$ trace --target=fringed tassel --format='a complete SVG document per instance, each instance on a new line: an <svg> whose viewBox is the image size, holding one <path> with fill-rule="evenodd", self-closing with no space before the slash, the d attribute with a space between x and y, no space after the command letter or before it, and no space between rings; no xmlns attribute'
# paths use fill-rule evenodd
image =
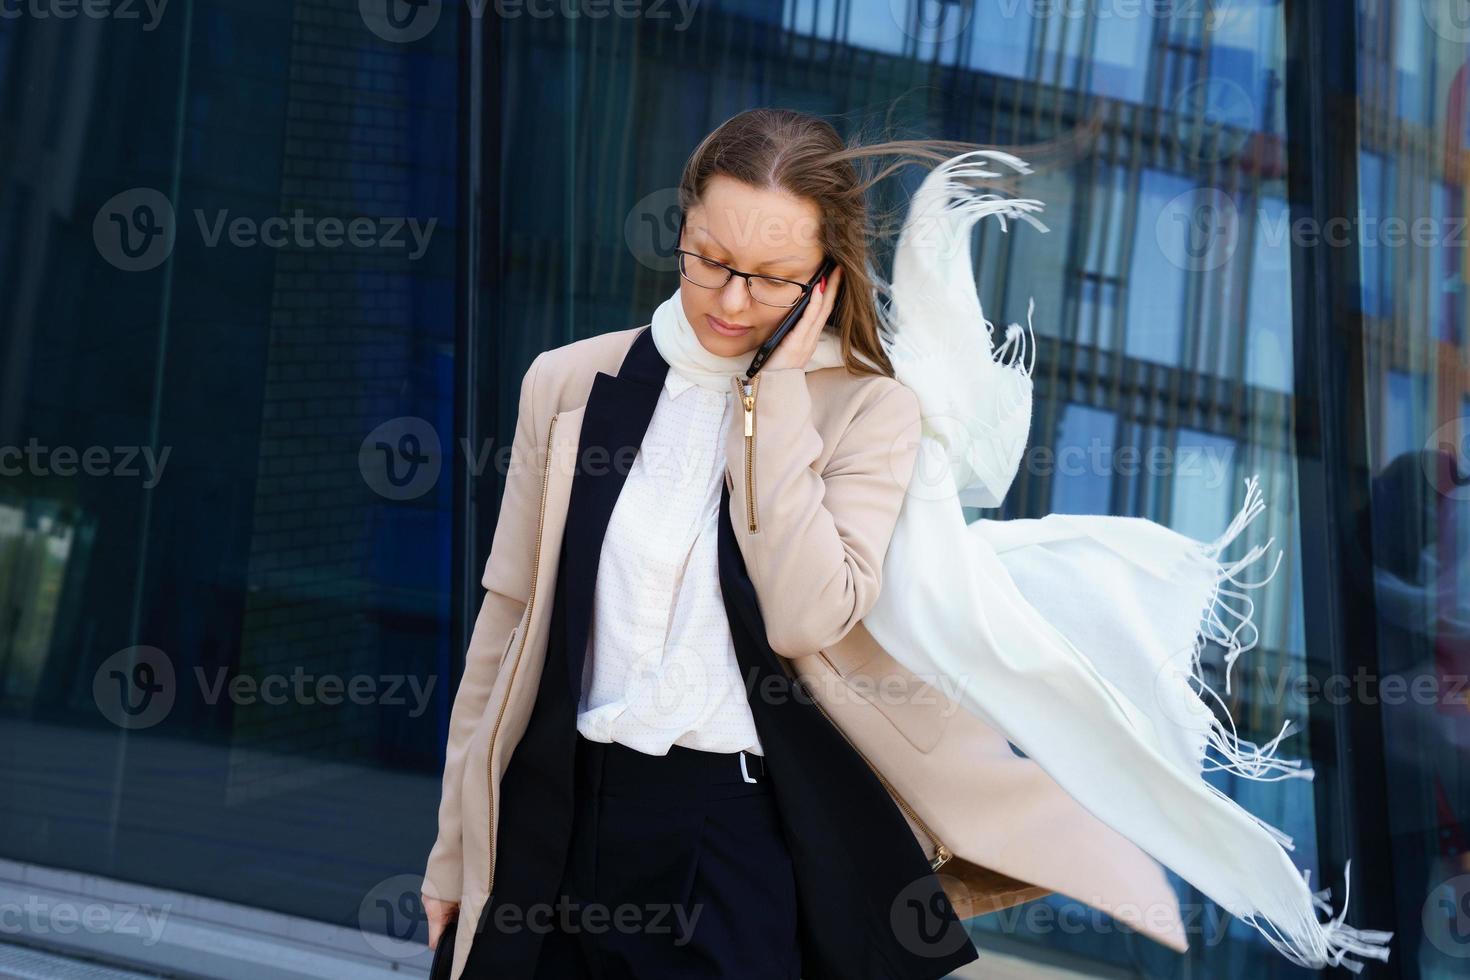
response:
<svg viewBox="0 0 1470 980"><path fill-rule="evenodd" d="M1394 936L1392 932L1351 927L1344 923L1350 894L1346 889L1342 912L1325 924L1316 920L1314 908L1332 916L1332 908L1326 900L1332 891L1328 888L1313 892L1311 898L1312 908L1300 909L1289 930L1262 914L1237 914L1238 918L1259 931L1280 953L1297 965L1312 969L1322 969L1328 966L1342 966L1355 973L1362 972L1362 963L1344 958L1349 954L1370 957L1387 962L1389 954L1387 943ZM1211 793L1235 810L1249 817L1287 851L1294 851L1294 841L1290 836L1253 814L1207 780L1206 785ZM1344 870L1345 879L1350 880L1351 860L1347 860ZM1311 873L1308 869L1302 872L1309 888Z"/></svg>
<svg viewBox="0 0 1470 980"><path fill-rule="evenodd" d="M1218 703L1223 720L1213 712L1208 744L1228 761L1220 764L1208 759L1204 772L1224 771L1258 781L1277 781L1289 778L1313 779L1314 769L1301 769L1301 761L1275 758L1282 739L1291 732L1291 720L1285 721L1280 732L1263 746L1240 738L1226 704L1200 675L1199 657L1206 638L1226 647L1226 694L1230 693L1230 669L1240 656L1257 645L1260 634L1253 621L1254 603L1243 590L1259 588L1269 582L1277 572L1282 556L1279 552L1269 575L1257 582L1244 582L1238 575L1270 549L1275 537L1250 549L1244 557L1231 562L1221 562L1220 555L1266 507L1257 474L1247 479L1245 500L1223 534L1200 549L1200 556L1216 565L1216 584L1201 616L1202 627L1194 653L1195 681ZM1327 923L1317 922L1313 908L1303 908L1287 930L1264 916L1243 915L1239 918L1258 930L1283 956L1300 966L1315 969L1341 965L1355 973L1361 972L1363 963L1345 958L1350 954L1388 961L1390 932L1354 928L1345 924L1348 895L1346 891L1342 911ZM1295 850L1292 837L1251 813L1217 787L1205 781L1212 793L1247 815L1287 851ZM1312 905L1331 916L1330 888L1312 893ZM1225 599L1238 598L1243 609L1236 610ZM1226 623L1227 615L1238 622L1232 627ZM1351 861L1346 862L1345 875L1350 875ZM1310 885L1310 869L1304 873Z"/></svg>
<svg viewBox="0 0 1470 980"><path fill-rule="evenodd" d="M1028 300L1027 324L1024 329L1019 323L1013 322L1007 326L1005 339L999 347L994 350L993 358L999 365L1017 370L1026 377L1032 377L1035 359L1034 331L1032 327L1032 316L1035 307L1034 296ZM991 327L990 321L986 320L987 330ZM1026 356L1029 351L1030 355L1029 361Z"/></svg>
<svg viewBox="0 0 1470 980"><path fill-rule="evenodd" d="M1218 583L1228 581L1244 589L1259 588L1270 581L1279 566L1282 554L1278 553L1275 567L1265 579L1254 583L1242 582L1236 577L1239 571L1254 562L1274 544L1274 537L1254 547L1242 558L1228 564L1220 563L1219 555L1265 507L1264 496L1259 487L1259 476L1254 474L1246 480L1246 499L1226 530L1214 541L1202 548L1202 556L1220 565L1216 589L1207 608L1210 626L1219 628L1209 637L1227 648L1226 661L1226 694L1230 693L1230 669L1241 654L1254 647L1258 640L1258 631L1252 619L1254 602L1241 591L1221 588ZM1243 613L1238 613L1219 599L1221 594L1241 599L1246 608ZM1234 615L1241 622L1233 629L1229 629L1216 611ZM1248 627L1253 633L1249 643L1241 643L1239 633Z"/></svg>
<svg viewBox="0 0 1470 980"><path fill-rule="evenodd" d="M1006 218L1022 220L1044 231L1049 229L1031 214L1044 209L1044 203L1036 199L1005 198L999 195L980 193L958 181L951 181L945 185L945 191L953 197L947 204L946 212L963 214L974 220L988 216L999 218L1003 230L1008 231ZM967 176L995 176L987 172L963 172Z"/></svg>
<svg viewBox="0 0 1470 980"><path fill-rule="evenodd" d="M1272 782L1290 778L1314 779L1314 769L1301 769L1301 759L1286 760L1274 758L1280 742L1291 730L1291 720L1285 721L1280 732L1264 746L1239 738L1227 711L1226 716L1230 723L1230 731L1226 732L1223 724L1217 718L1212 725L1207 742L1230 762L1224 764L1208 759L1204 760L1204 772L1225 771L1256 781Z"/></svg>
<svg viewBox="0 0 1470 980"><path fill-rule="evenodd" d="M998 429L1009 424L1009 420L1018 412L1031 412L1031 381L1035 355L1034 333L1031 328L1032 316L1035 307L1034 298L1028 300L1027 325L1024 329L1019 323L1012 322L1007 327L1004 341L996 348L993 344L992 359L997 365L1014 373L1016 384L997 385L1000 403L994 427ZM987 331L991 329L991 322L986 320ZM1030 360L1025 356L1030 352Z"/></svg>
<svg viewBox="0 0 1470 980"><path fill-rule="evenodd" d="M984 349L997 366L1016 371L1016 385L996 384L997 408L993 418L967 417L966 422L984 431L971 433L972 438L984 439L990 431L1007 429L1017 412L1030 412L1030 380L1035 360L1034 332L1030 330L1035 298L1029 302L1026 329L1013 322L1006 328L1004 340L997 346L996 330L976 298L974 309L985 328L986 336L957 324L947 324L947 329L904 330L898 320L899 308L925 309L924 303L904 303L889 280L870 269L879 324L879 337L901 380L909 368L930 359L951 367L974 363ZM999 150L978 148L951 158L934 169L915 197L900 240L900 251L913 250L920 241L967 242L971 227L984 217L996 217L1004 230L1008 230L1007 218L1022 220L1044 232L1049 229L1031 213L1043 210L1046 204L1038 199L1010 198L982 191L969 182L1002 175L986 164L1000 163L1024 175L1032 170L1020 157ZM938 260L931 257L924 261L929 278L943 274Z"/></svg>
<svg viewBox="0 0 1470 980"><path fill-rule="evenodd" d="M1351 859L1344 865L1345 893L1342 911L1326 923L1318 922L1312 909L1305 909L1287 936L1275 922L1255 915L1240 916L1241 920L1255 928L1287 959L1300 966L1310 969L1323 969L1329 966L1341 966L1355 973L1362 972L1363 963L1347 958L1349 954L1377 959L1386 962L1389 957L1388 942L1395 933L1388 931L1362 929L1346 925L1344 921L1350 898ZM1329 888L1312 893L1313 905L1331 916L1332 909L1325 899L1331 893ZM1310 869L1303 872L1306 883L1310 888Z"/></svg>
<svg viewBox="0 0 1470 980"><path fill-rule="evenodd" d="M1269 582L1279 568L1282 555L1278 553L1272 572L1259 582L1243 582L1238 573L1266 554L1275 538L1254 547L1243 557L1233 562L1221 562L1220 555L1266 507L1257 474L1247 479L1245 501L1221 536L1199 548L1199 557L1215 567L1215 582L1200 618L1201 624L1191 656L1191 680L1199 685L1199 697L1213 699L1220 711L1211 711L1211 722L1206 744L1227 761L1221 762L1207 758L1199 760L1204 772L1230 772L1248 779L1265 782L1293 778L1313 779L1314 769L1301 769L1301 761L1276 758L1281 742L1291 731L1291 720L1285 721L1278 735L1262 745L1240 737L1225 701L1204 679L1200 659L1207 640L1226 647L1226 695L1231 694L1230 670L1238 656L1257 646L1260 634L1253 621L1254 602L1243 590L1260 588ZM1242 609L1233 608L1225 599L1239 599ZM1233 627L1226 623L1226 615L1238 621ZM1240 588L1226 588L1224 583L1230 583ZM1240 637L1245 631L1248 641Z"/></svg>

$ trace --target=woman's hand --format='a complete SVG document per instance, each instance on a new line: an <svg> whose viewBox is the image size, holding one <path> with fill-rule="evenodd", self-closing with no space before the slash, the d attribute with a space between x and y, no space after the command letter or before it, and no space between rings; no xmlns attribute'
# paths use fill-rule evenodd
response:
<svg viewBox="0 0 1470 980"><path fill-rule="evenodd" d="M775 370L788 367L794 367L804 369L815 353L822 330L830 317L841 281L842 271L840 267L835 267L828 277L814 289L812 297L797 324L779 344L764 366L762 370Z"/></svg>
<svg viewBox="0 0 1470 980"><path fill-rule="evenodd" d="M429 937L428 944L431 949L436 949L439 941L446 928L457 918L460 903L440 900L421 894L421 900L425 910L429 928Z"/></svg>

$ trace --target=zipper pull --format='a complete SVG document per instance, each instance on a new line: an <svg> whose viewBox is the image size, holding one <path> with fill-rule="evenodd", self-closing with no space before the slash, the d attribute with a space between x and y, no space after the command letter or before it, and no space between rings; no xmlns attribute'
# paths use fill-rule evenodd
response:
<svg viewBox="0 0 1470 980"><path fill-rule="evenodd" d="M744 436L749 437L753 436L753 416L755 401L753 384L742 381L739 375L733 375L732 379L737 389L737 393L742 403L744 410Z"/></svg>

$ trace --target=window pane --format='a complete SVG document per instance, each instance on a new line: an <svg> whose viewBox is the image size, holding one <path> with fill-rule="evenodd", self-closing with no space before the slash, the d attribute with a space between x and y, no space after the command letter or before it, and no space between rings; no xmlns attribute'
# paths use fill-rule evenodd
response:
<svg viewBox="0 0 1470 980"><path fill-rule="evenodd" d="M0 124L8 151L0 155L0 445L37 448L18 472L0 478L0 723L0 854L353 927L372 888L421 864L433 834L424 810L461 649L450 633L451 544L462 526L451 508L455 419L456 18L446 17L414 45L390 43L366 28L354 5L202 3L167 6L152 27L93 18L0 17Z"/></svg>
<svg viewBox="0 0 1470 980"><path fill-rule="evenodd" d="M1357 253L1362 270L1363 348L1360 354L1368 393L1361 420L1367 439L1369 499L1360 520L1378 628L1379 686L1393 879L1377 886L1392 889L1396 911L1395 957L1428 978L1464 973L1464 910L1469 907L1470 801L1470 712L1464 689L1470 666L1470 476L1465 450L1470 429L1470 386L1465 369L1465 234L1466 24L1457 5L1359 1L1359 76L1360 197L1365 225Z"/></svg>

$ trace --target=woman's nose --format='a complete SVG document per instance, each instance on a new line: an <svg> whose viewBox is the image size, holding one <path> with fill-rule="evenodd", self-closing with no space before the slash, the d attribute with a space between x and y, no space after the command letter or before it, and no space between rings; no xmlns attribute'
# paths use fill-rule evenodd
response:
<svg viewBox="0 0 1470 980"><path fill-rule="evenodd" d="M723 311L733 316L746 309L750 302L748 283L742 276L731 276L730 280L722 289L720 295L720 305Z"/></svg>

